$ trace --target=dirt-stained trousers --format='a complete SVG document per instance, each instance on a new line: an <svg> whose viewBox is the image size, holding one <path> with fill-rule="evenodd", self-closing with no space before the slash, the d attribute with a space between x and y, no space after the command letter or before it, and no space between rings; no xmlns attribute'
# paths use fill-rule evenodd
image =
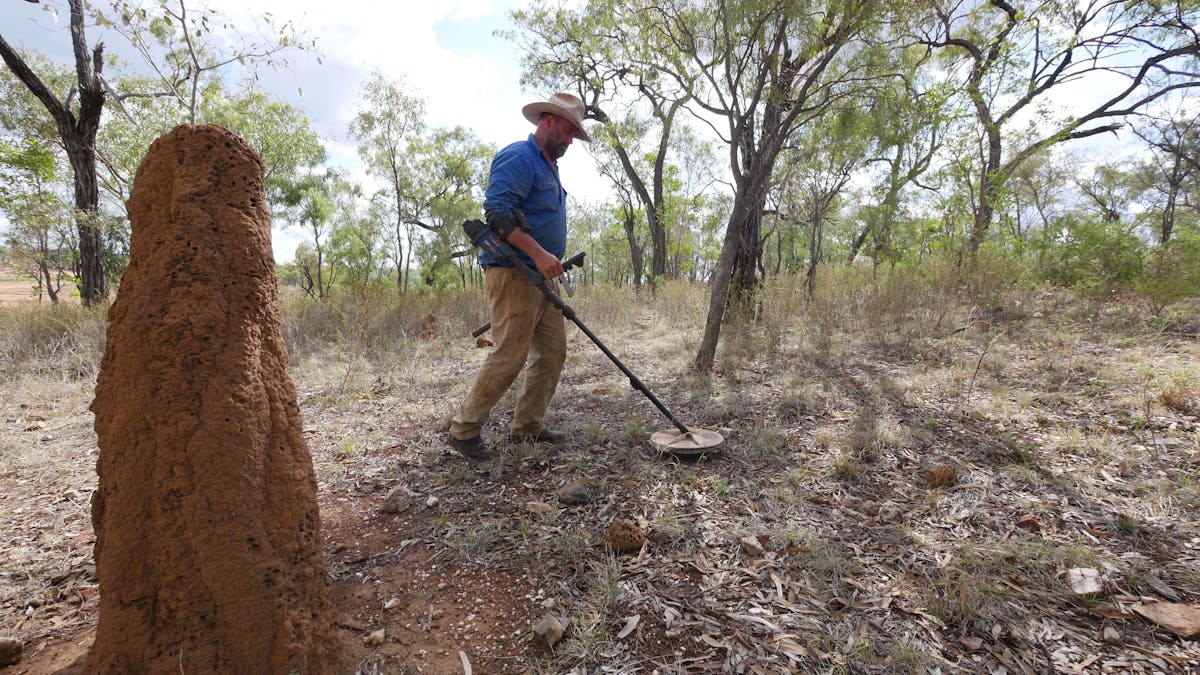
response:
<svg viewBox="0 0 1200 675"><path fill-rule="evenodd" d="M559 381L566 354L565 323L561 312L530 281L524 271L511 267L489 267L485 272L495 346L484 362L466 398L451 423L450 434L461 441L479 435L493 408L525 367L525 378L520 390L510 429L513 434L537 434L544 430L546 413Z"/></svg>

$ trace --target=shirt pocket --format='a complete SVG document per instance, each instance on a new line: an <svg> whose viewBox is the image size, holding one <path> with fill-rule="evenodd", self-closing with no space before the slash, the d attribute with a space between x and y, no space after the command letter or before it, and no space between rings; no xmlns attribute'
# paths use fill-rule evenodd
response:
<svg viewBox="0 0 1200 675"><path fill-rule="evenodd" d="M560 187L554 176L548 173L539 172L534 175L532 194L530 196L530 203L540 210L549 211L556 211L563 198Z"/></svg>

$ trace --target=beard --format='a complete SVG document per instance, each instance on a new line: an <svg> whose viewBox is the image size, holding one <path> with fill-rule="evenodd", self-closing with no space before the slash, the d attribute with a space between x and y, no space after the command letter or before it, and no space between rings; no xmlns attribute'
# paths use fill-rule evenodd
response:
<svg viewBox="0 0 1200 675"><path fill-rule="evenodd" d="M563 156L569 146L569 143L555 140L547 142L546 151L555 161Z"/></svg>

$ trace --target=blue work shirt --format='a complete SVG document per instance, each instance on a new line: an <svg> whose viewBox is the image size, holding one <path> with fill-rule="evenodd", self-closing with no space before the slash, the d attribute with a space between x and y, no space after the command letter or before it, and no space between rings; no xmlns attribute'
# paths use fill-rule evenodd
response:
<svg viewBox="0 0 1200 675"><path fill-rule="evenodd" d="M521 211L530 225L532 237L550 254L561 260L566 250L566 193L560 182L557 165L547 160L532 133L527 140L515 142L504 148L493 157L484 203L485 214L489 219L493 216L512 217L514 209ZM479 259L482 265L510 266L508 259L494 260L481 252ZM527 264L536 269L532 260L517 248L513 247Z"/></svg>

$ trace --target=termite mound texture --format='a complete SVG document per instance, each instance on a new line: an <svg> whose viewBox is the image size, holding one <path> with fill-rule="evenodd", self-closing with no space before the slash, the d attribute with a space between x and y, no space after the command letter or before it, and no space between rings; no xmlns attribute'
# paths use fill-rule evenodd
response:
<svg viewBox="0 0 1200 675"><path fill-rule="evenodd" d="M241 138L218 126L180 126L153 143L137 172L128 206L132 229L130 262L110 312L106 347L92 407L99 443L98 484L92 507L100 604L96 639L81 667L87 673L330 673L344 670L320 536L315 475L303 431L282 333L261 161Z"/></svg>

